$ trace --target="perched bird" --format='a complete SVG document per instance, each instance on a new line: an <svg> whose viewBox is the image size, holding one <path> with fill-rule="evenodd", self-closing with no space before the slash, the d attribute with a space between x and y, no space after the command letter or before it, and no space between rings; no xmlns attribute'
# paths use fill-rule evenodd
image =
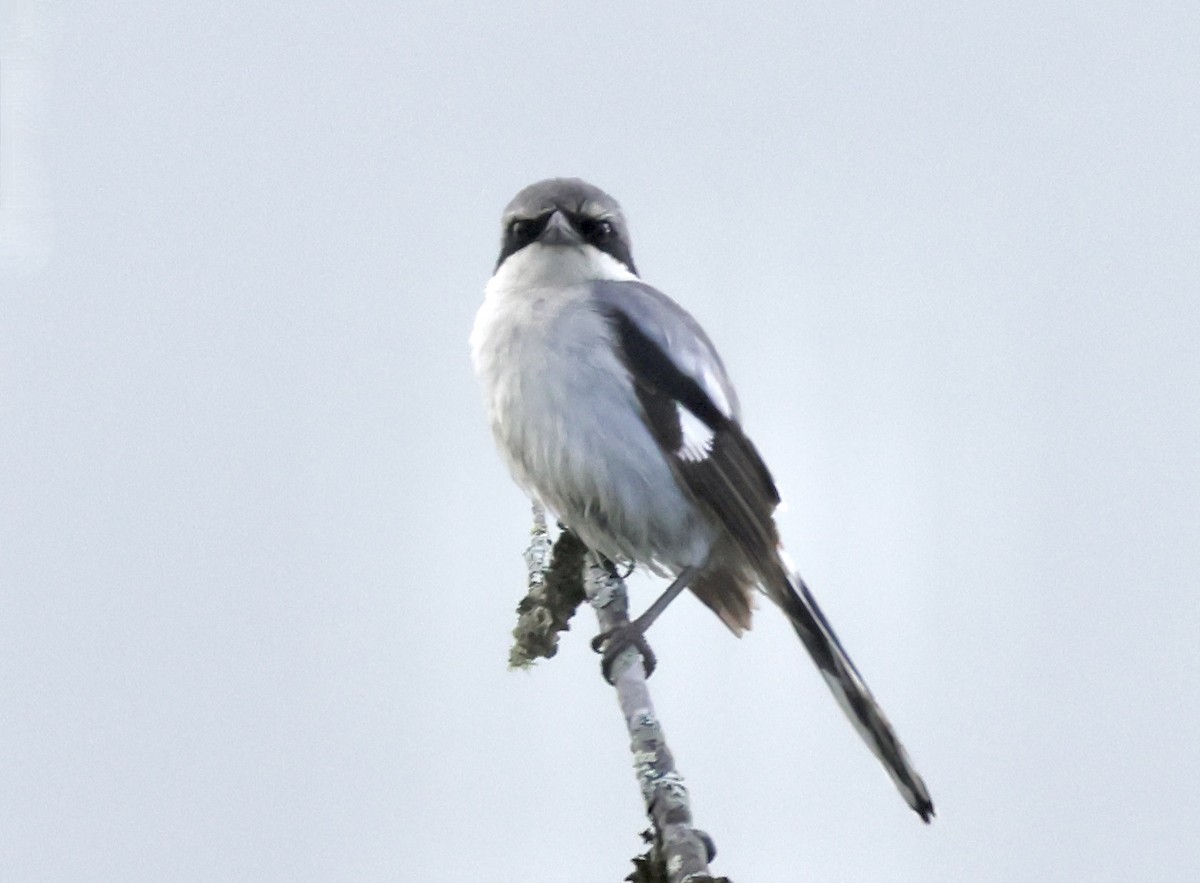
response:
<svg viewBox="0 0 1200 883"><path fill-rule="evenodd" d="M503 213L501 251L471 334L471 351L497 445L517 483L609 562L639 565L675 579L661 597L622 633L601 635L607 668L619 652L634 643L653 661L641 634L674 597L687 587L737 635L749 627L754 593L763 591L786 615L846 714L891 776L909 806L928 822L934 811L929 793L887 720L801 578L787 563L772 515L780 499L769 470L741 426L737 396L715 348L696 320L670 298L640 280L633 260L626 221L615 199L579 178L551 178L519 191Z"/></svg>

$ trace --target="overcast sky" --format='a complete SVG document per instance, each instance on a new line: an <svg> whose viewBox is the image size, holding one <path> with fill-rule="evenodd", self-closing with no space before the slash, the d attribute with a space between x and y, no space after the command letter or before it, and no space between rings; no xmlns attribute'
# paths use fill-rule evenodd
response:
<svg viewBox="0 0 1200 883"><path fill-rule="evenodd" d="M500 210L519 187L549 175L581 175L617 196L630 218L638 269L707 326L739 387L747 423L789 503L780 523L789 548L926 778L939 810L932 827L921 825L843 718L781 615L766 607L740 642L690 596L675 604L650 633L661 663L651 685L697 817L720 848L714 871L749 881L1182 881L1200 878L1200 20L1196 3L444 3L76 3L4 0L0 49L0 879L15 881L618 881L645 824L616 703L587 644L596 626L586 610L555 660L522 674L504 668L530 518L491 444L465 341L497 253ZM642 579L631 587L637 609L659 588Z"/></svg>

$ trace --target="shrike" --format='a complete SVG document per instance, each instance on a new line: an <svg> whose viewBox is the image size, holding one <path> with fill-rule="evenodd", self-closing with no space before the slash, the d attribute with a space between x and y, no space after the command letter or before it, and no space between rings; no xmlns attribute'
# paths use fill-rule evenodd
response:
<svg viewBox="0 0 1200 883"><path fill-rule="evenodd" d="M780 499L769 470L741 426L738 398L716 350L698 323L669 297L639 280L625 220L616 200L583 180L558 178L537 182L517 193L503 214L501 251L472 331L471 349L497 445L517 483L580 537L591 550L612 562L641 566L674 579L664 594L623 632L603 635L606 671L620 651L635 643L654 664L641 634L683 588L688 588L738 636L749 627L755 592L763 591L786 615L846 714L891 776L910 807L928 822L934 811L929 793L887 720L807 588L784 555L772 515Z"/></svg>

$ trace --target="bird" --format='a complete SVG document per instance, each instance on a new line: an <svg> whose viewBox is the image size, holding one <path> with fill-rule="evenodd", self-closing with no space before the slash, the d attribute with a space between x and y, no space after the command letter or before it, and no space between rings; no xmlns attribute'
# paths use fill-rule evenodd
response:
<svg viewBox="0 0 1200 883"><path fill-rule="evenodd" d="M890 776L908 805L928 824L935 811L930 794L885 715L781 545L774 515L781 499L769 469L743 428L737 394L715 346L698 322L671 298L641 280L633 258L628 223L616 199L580 178L548 178L521 189L502 212L500 253L470 334L470 350L496 446L518 486L549 511L607 565L640 566L672 581L659 599L620 632L599 635L607 666L630 644L642 649L648 675L654 662L642 635L675 597L688 588L738 636L749 628L756 595L763 593L784 613L847 717Z"/></svg>

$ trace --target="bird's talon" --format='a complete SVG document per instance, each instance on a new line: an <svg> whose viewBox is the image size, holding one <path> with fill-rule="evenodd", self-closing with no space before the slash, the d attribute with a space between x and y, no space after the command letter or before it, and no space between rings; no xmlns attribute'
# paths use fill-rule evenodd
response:
<svg viewBox="0 0 1200 883"><path fill-rule="evenodd" d="M608 683L613 684L612 668L618 658L626 649L633 648L641 655L645 677L650 677L656 667L657 662L656 657L646 641L641 629L632 623L625 626L603 632L595 637L591 643L594 651L602 654L602 674Z"/></svg>
<svg viewBox="0 0 1200 883"><path fill-rule="evenodd" d="M707 854L707 862L711 863L715 859L717 852L715 843L707 833L698 829L693 829L693 832L698 838L704 846Z"/></svg>
<svg viewBox="0 0 1200 883"><path fill-rule="evenodd" d="M593 638L591 642L591 648L593 652L600 653L602 652L604 644L612 634L612 631L604 631Z"/></svg>

